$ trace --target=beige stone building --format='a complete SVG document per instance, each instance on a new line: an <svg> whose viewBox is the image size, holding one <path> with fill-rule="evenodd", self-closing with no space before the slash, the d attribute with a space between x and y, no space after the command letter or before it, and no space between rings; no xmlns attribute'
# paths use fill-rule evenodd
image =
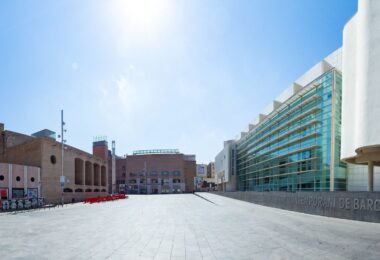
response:
<svg viewBox="0 0 380 260"><path fill-rule="evenodd" d="M44 198L48 203L60 203L62 195L65 203L76 201L80 201L87 197L103 196L108 194L107 161L84 151L68 145L64 145L63 174L65 181L62 188L60 184L60 178L62 174L61 143L57 141L51 136L45 136L41 135L35 136L30 136L10 131L4 131L4 124L0 124L0 162L39 167L40 169L40 196Z"/></svg>
<svg viewBox="0 0 380 260"><path fill-rule="evenodd" d="M207 166L207 178L215 179L215 164L214 162L210 162Z"/></svg>

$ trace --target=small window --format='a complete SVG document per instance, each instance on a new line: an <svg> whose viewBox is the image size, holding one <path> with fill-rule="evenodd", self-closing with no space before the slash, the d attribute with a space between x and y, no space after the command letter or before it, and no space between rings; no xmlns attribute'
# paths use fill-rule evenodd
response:
<svg viewBox="0 0 380 260"><path fill-rule="evenodd" d="M0 175L0 181L3 181L4 179L4 175Z"/></svg>
<svg viewBox="0 0 380 260"><path fill-rule="evenodd" d="M56 164L56 157L53 155L51 155L50 158L50 160L52 164Z"/></svg>
<svg viewBox="0 0 380 260"><path fill-rule="evenodd" d="M311 158L311 155L310 150L305 150L307 151L303 151L302 154L302 159L306 159Z"/></svg>
<svg viewBox="0 0 380 260"><path fill-rule="evenodd" d="M16 179L17 183L18 182L21 180L20 176L17 176Z"/></svg>
<svg viewBox="0 0 380 260"><path fill-rule="evenodd" d="M180 174L181 176L180 171L174 171L172 172L173 176L180 176Z"/></svg>
<svg viewBox="0 0 380 260"><path fill-rule="evenodd" d="M30 180L32 181L30 182L35 182L35 178L33 177L32 176Z"/></svg>

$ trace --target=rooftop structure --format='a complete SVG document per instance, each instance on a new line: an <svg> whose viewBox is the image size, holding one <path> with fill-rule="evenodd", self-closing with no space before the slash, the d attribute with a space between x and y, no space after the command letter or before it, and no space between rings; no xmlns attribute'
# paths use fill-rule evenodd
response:
<svg viewBox="0 0 380 260"><path fill-rule="evenodd" d="M44 129L44 130L39 131L35 133L31 134L31 136L36 137L47 137L51 138L55 140L56 138L56 132L52 131L48 129Z"/></svg>
<svg viewBox="0 0 380 260"><path fill-rule="evenodd" d="M178 154L180 153L178 149L153 149L151 150L139 150L133 151L133 155L139 155L156 154Z"/></svg>

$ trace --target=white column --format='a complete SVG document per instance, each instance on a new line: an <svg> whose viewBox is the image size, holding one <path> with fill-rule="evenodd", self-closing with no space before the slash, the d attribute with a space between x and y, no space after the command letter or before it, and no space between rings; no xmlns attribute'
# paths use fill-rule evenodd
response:
<svg viewBox="0 0 380 260"><path fill-rule="evenodd" d="M9 164L8 173L8 198L11 199L12 199L12 179L13 175L12 173L13 169L12 168L12 164Z"/></svg>

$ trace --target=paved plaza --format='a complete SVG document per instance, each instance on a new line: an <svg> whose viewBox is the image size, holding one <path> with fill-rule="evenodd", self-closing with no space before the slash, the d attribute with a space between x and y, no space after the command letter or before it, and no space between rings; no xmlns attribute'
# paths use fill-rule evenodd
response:
<svg viewBox="0 0 380 260"><path fill-rule="evenodd" d="M24 213L10 214L0 214L0 259L172 259L380 259L380 224L330 218L287 211L261 206L206 193L199 193L204 198L191 194L169 195L132 195L129 199L98 204L88 205L80 203L57 209L32 211Z"/></svg>

